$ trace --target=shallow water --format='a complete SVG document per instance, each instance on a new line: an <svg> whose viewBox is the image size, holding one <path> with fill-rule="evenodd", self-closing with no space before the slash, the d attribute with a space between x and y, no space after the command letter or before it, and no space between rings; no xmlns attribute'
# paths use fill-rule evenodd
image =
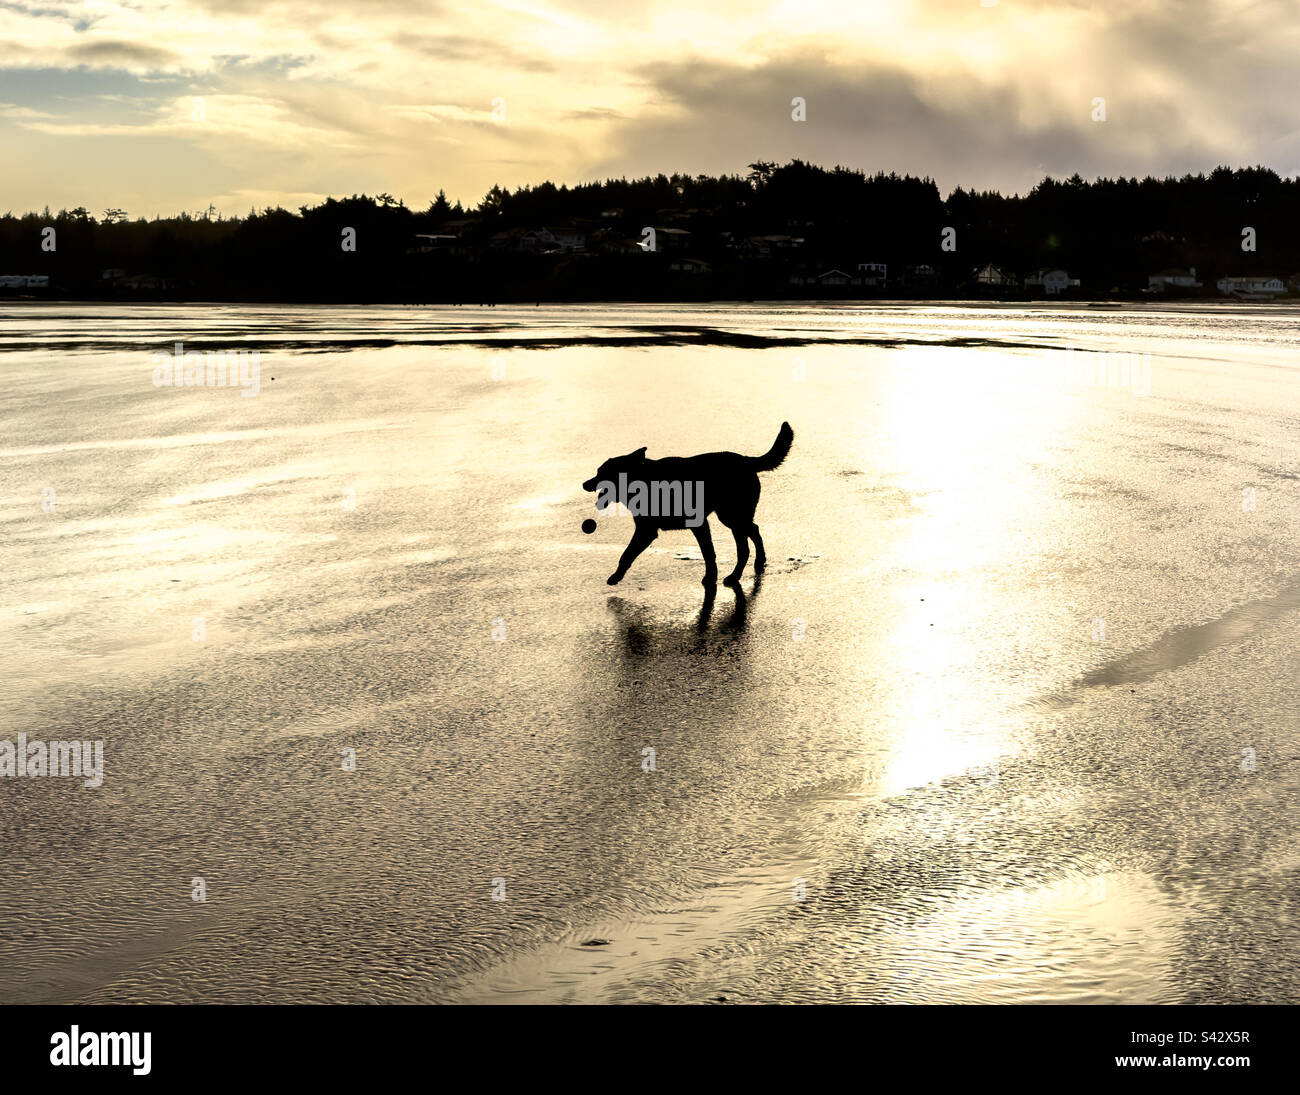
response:
<svg viewBox="0 0 1300 1095"><path fill-rule="evenodd" d="M1299 318L1288 309L762 306L494 309L7 306L0 308L5 613L0 618L3 738L104 740L104 786L69 778L0 778L6 869L0 877L0 1001L1273 1001L1297 999L1297 723ZM702 565L691 535L664 534L613 591L604 584L631 530L578 489L605 457L646 445L651 457L711 450L765 451L784 419L797 431L786 466L765 476L758 514L771 565L703 610ZM260 351L260 390L154 387L152 355L175 344ZM715 523L720 568L734 549Z"/></svg>

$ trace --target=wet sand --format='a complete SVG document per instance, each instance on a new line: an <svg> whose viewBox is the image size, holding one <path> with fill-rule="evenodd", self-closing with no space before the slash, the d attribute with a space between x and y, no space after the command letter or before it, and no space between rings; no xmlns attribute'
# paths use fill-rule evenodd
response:
<svg viewBox="0 0 1300 1095"><path fill-rule="evenodd" d="M0 309L6 610L0 622L5 737L103 739L105 785L55 778L0 779L7 868L0 878L0 1002L680 1001L1295 1001L1297 993L1297 690L1300 321L1288 308L1154 309L739 307L672 309L131 309ZM663 535L615 590L606 586L631 521L597 514L578 486L604 458L646 445L651 457L720 449L762 453L784 419L797 431L787 465L765 476L758 514L771 565L704 608L699 555L688 533ZM183 339L193 346L261 348L261 391L154 388L150 353ZM730 538L715 526L720 568L733 559Z"/></svg>

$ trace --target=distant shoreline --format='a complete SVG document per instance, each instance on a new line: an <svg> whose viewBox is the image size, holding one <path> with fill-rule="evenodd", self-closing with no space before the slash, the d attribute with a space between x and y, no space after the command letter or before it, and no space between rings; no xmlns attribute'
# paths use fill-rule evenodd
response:
<svg viewBox="0 0 1300 1095"><path fill-rule="evenodd" d="M751 305L795 307L856 306L886 307L943 306L977 308L1027 307L1065 311L1127 306L1153 310L1216 308L1240 308L1245 310L1300 307L1300 293L1284 294L1270 300L1249 300L1222 296L1153 296L1138 294L1106 298L980 297L840 297L796 298L786 297L641 299L637 298L598 299L462 301L416 301L384 299L261 299L167 296L61 296L46 294L6 294L0 290L0 304L45 305L118 305L126 307L149 305L310 307L372 307L489 309L495 307L515 308L612 307L685 307L706 306L735 307Z"/></svg>
<svg viewBox="0 0 1300 1095"><path fill-rule="evenodd" d="M745 175L647 177L568 186L545 183L512 191L495 187L472 209L438 196L423 210L409 208L389 194L353 196L289 210L271 207L228 220L212 211L147 220L110 208L99 221L86 208L0 216L0 294L100 301L190 303L201 298L235 304L442 304L456 306L641 303L668 304L799 300L813 307L848 301L1116 303L1300 299L1300 179L1283 179L1267 168L1226 168L1177 179L1045 179L1025 196L956 190L943 199L933 179L816 166L794 159L786 165L757 161Z"/></svg>

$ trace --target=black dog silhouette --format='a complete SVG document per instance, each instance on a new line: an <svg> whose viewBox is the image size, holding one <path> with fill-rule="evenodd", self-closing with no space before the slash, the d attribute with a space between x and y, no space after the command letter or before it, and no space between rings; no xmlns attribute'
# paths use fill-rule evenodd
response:
<svg viewBox="0 0 1300 1095"><path fill-rule="evenodd" d="M766 560L764 546L754 516L760 493L758 473L777 469L789 453L795 435L789 424L783 422L773 445L763 456L751 457L727 451L652 460L645 458L646 448L604 461L593 478L581 484L585 491L597 492L604 483L616 487L617 500L632 509L636 529L614 572L606 581L612 586L621 581L636 558L656 539L660 530L691 528L705 561L704 586L713 586L717 580L716 559L707 518L711 512L733 532L737 550L737 563L723 584L737 585L749 556L748 540L754 540L756 573L764 570ZM679 487L678 497L698 497L694 515L682 511L654 514L643 512L628 497L636 484L671 484ZM688 524L688 516L699 519L697 524Z"/></svg>

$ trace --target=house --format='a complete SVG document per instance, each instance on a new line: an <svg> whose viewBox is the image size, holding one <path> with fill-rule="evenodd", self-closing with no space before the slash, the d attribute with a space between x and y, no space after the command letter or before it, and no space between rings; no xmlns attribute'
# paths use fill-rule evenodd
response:
<svg viewBox="0 0 1300 1095"><path fill-rule="evenodd" d="M1224 277L1215 284L1220 292L1242 299L1262 300L1271 299L1285 291L1285 285L1279 278L1262 276L1248 276L1244 277Z"/></svg>
<svg viewBox="0 0 1300 1095"><path fill-rule="evenodd" d="M422 234L415 234L412 246L407 249L407 254L459 254L465 252L459 236L444 233L436 234Z"/></svg>
<svg viewBox="0 0 1300 1095"><path fill-rule="evenodd" d="M1040 290L1046 295L1059 295L1069 289L1077 287L1081 284L1078 279L1071 279L1065 270L1054 268L1044 268L1036 271L1025 279L1025 288Z"/></svg>
<svg viewBox="0 0 1300 1095"><path fill-rule="evenodd" d="M587 238L585 231L576 227L553 227L548 230L562 252L577 252L585 250Z"/></svg>
<svg viewBox="0 0 1300 1095"><path fill-rule="evenodd" d="M742 251L753 257L768 257L774 254L782 254L791 252L803 246L805 241L803 237L798 237L785 234L771 234L748 237L741 246Z"/></svg>
<svg viewBox="0 0 1300 1095"><path fill-rule="evenodd" d="M126 269L122 268L108 268L101 271L101 280L112 282L117 282L127 275Z"/></svg>
<svg viewBox="0 0 1300 1095"><path fill-rule="evenodd" d="M558 249L560 243L546 227L532 229L522 229L515 238L515 250L522 253L540 253Z"/></svg>
<svg viewBox="0 0 1300 1095"><path fill-rule="evenodd" d="M920 264L907 267L903 279L905 285L918 288L925 287L934 287L938 281L938 275L934 266L927 264Z"/></svg>
<svg viewBox="0 0 1300 1095"><path fill-rule="evenodd" d="M615 207L601 211L600 216L603 219L609 220L622 218L624 215L624 209L621 207Z"/></svg>
<svg viewBox="0 0 1300 1095"><path fill-rule="evenodd" d="M640 240L628 237L619 229L607 226L599 229L592 233L589 239L589 247L600 252L614 254L626 254L641 253Z"/></svg>
<svg viewBox="0 0 1300 1095"><path fill-rule="evenodd" d="M1016 285L1015 279L998 267L991 264L987 264L974 270L974 280L978 285L1002 287Z"/></svg>
<svg viewBox="0 0 1300 1095"><path fill-rule="evenodd" d="M135 291L155 291L168 288L169 283L164 278L150 274L137 274L122 279L117 283L125 288Z"/></svg>
<svg viewBox="0 0 1300 1095"><path fill-rule="evenodd" d="M660 252L680 252L690 245L691 232L685 229L666 227L657 227L655 230L656 250Z"/></svg>
<svg viewBox="0 0 1300 1095"><path fill-rule="evenodd" d="M862 285L861 279L855 277L849 273L839 269L831 269L815 275L804 273L793 273L787 279L787 284L794 286L802 286L831 288Z"/></svg>
<svg viewBox="0 0 1300 1095"><path fill-rule="evenodd" d="M0 288L25 289L49 287L49 277L45 275L0 275Z"/></svg>
<svg viewBox="0 0 1300 1095"><path fill-rule="evenodd" d="M793 276L788 280L793 284L801 284L826 288L833 288L853 286L859 286L863 284L862 279L837 268L825 271L815 276L799 278Z"/></svg>
<svg viewBox="0 0 1300 1095"><path fill-rule="evenodd" d="M444 222L440 228L440 234L451 235L462 237L479 223L478 218L459 218Z"/></svg>
<svg viewBox="0 0 1300 1095"><path fill-rule="evenodd" d="M1172 288L1183 289L1193 289L1202 287L1202 283L1196 279L1196 268L1185 269L1175 268L1167 268L1149 276L1148 283L1148 289L1158 292L1166 291Z"/></svg>
<svg viewBox="0 0 1300 1095"><path fill-rule="evenodd" d="M530 229L526 228L515 228L494 234L490 239L489 246L495 250L512 251L518 253L537 254L547 251L558 249L558 240L545 228Z"/></svg>
<svg viewBox="0 0 1300 1095"><path fill-rule="evenodd" d="M709 263L702 260L690 258L684 258L670 262L669 270L694 275L708 274L712 269Z"/></svg>
<svg viewBox="0 0 1300 1095"><path fill-rule="evenodd" d="M863 285L870 287L884 288L886 284L887 270L887 265L882 263L859 263L856 268Z"/></svg>

